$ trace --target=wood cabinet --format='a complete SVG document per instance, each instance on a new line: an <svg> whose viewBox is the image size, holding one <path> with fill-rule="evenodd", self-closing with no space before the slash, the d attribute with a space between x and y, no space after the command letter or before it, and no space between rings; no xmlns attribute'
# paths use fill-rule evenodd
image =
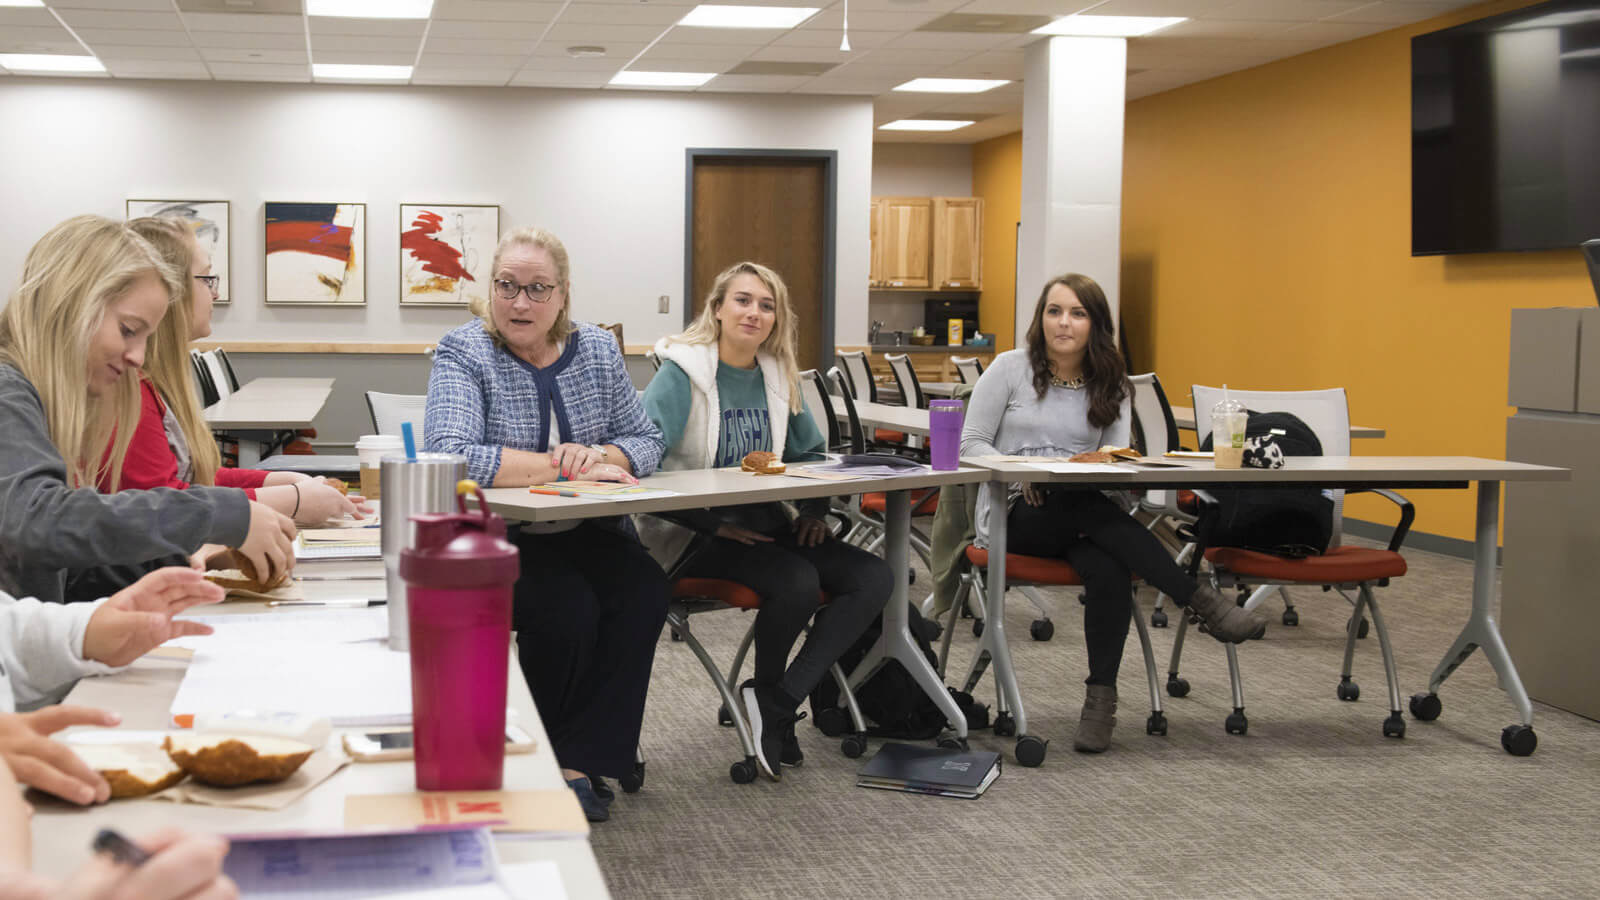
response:
<svg viewBox="0 0 1600 900"><path fill-rule="evenodd" d="M869 230L871 242L869 287L886 290L951 290L972 291L981 289L981 240L982 198L912 197L873 197Z"/></svg>
<svg viewBox="0 0 1600 900"><path fill-rule="evenodd" d="M939 290L981 290L982 199L977 198L952 198L940 197L933 200L933 284Z"/></svg>

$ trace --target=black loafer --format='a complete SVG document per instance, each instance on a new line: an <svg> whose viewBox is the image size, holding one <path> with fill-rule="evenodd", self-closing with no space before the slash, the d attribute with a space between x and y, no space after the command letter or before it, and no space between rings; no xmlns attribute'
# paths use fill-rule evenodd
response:
<svg viewBox="0 0 1600 900"><path fill-rule="evenodd" d="M588 822L603 822L609 819L609 807L599 798L587 777L569 779L567 783L575 794Z"/></svg>

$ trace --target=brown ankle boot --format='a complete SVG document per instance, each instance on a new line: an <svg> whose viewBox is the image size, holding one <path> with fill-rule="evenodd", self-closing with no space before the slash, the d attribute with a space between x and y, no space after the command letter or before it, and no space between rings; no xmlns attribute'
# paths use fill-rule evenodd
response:
<svg viewBox="0 0 1600 900"><path fill-rule="evenodd" d="M1202 583L1197 588L1187 607L1191 621L1199 624L1217 640L1236 644L1262 636L1267 624L1255 613L1246 609L1231 601L1211 585Z"/></svg>
<svg viewBox="0 0 1600 900"><path fill-rule="evenodd" d="M1109 747L1112 731L1116 723L1115 713L1117 708L1117 688L1110 685L1087 685L1085 700L1074 739L1074 747L1078 752L1097 753L1105 751Z"/></svg>

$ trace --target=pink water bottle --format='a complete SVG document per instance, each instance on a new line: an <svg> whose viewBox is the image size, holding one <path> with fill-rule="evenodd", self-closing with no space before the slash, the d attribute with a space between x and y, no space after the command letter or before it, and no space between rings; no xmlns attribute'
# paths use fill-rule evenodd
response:
<svg viewBox="0 0 1600 900"><path fill-rule="evenodd" d="M489 511L477 483L465 479L457 485L457 512L413 515L415 545L402 550L399 571L407 585L408 598L416 781L419 791L496 790L502 787L513 586L519 574L518 550L505 539L506 521ZM468 513L464 503L467 492L476 493L479 512Z"/></svg>
<svg viewBox="0 0 1600 900"><path fill-rule="evenodd" d="M957 399L938 399L929 402L930 438L929 445L932 469L949 471L957 469L963 422L963 402Z"/></svg>

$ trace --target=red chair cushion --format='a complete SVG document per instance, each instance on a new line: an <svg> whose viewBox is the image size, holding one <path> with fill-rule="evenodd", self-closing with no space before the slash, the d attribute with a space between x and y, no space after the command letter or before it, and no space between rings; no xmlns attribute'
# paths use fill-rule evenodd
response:
<svg viewBox="0 0 1600 900"><path fill-rule="evenodd" d="M1081 585L1082 581L1073 567L1065 560L1006 553L1006 573L1009 580L1054 585ZM968 560L975 566L987 568L989 560L988 551L969 544L965 552Z"/></svg>
<svg viewBox="0 0 1600 900"><path fill-rule="evenodd" d="M938 508L938 488L912 491L912 515L928 515L936 513ZM886 510L886 494L879 492L862 495L861 506L862 511L883 515Z"/></svg>
<svg viewBox="0 0 1600 900"><path fill-rule="evenodd" d="M1215 565L1237 575L1313 584L1335 584L1367 581L1404 575L1408 569L1404 557L1397 552L1359 547L1337 547L1322 555L1299 559L1287 559L1270 554L1236 548L1212 548L1206 552L1206 558Z"/></svg>
<svg viewBox="0 0 1600 900"><path fill-rule="evenodd" d="M684 577L674 582L672 586L672 596L679 599L702 598L714 600L736 608L749 610L761 608L761 598L754 590L742 584L725 579ZM829 599L826 594L819 592L818 605L827 603Z"/></svg>
<svg viewBox="0 0 1600 900"><path fill-rule="evenodd" d="M907 438L906 434L903 432L884 429L876 429L874 432L874 441L882 443L904 444Z"/></svg>
<svg viewBox="0 0 1600 900"><path fill-rule="evenodd" d="M1198 504L1196 494L1191 490L1181 490L1177 490L1176 505L1179 510L1190 515L1198 515Z"/></svg>

